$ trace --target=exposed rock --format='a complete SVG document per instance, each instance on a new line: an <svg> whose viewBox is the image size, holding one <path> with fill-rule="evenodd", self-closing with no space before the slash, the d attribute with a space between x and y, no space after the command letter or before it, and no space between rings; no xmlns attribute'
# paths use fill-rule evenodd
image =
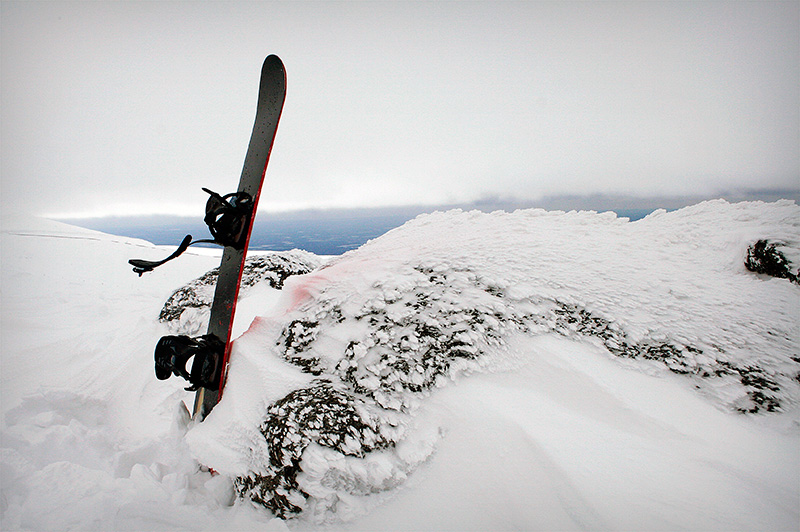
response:
<svg viewBox="0 0 800 532"><path fill-rule="evenodd" d="M168 323L177 333L191 335L200 334L206 330L218 274L218 268L216 268L178 289L168 298L159 315L159 321ZM321 265L323 261L318 256L304 251L296 250L247 257L242 276L240 298L253 286L265 282L272 288L282 289L286 279L291 276L309 273Z"/></svg>
<svg viewBox="0 0 800 532"><path fill-rule="evenodd" d="M745 263L746 268L753 272L779 278L785 278L792 282L800 283L800 271L796 265L792 265L780 248L785 247L785 244L778 242L771 242L763 239L755 242L748 248Z"/></svg>
<svg viewBox="0 0 800 532"><path fill-rule="evenodd" d="M364 416L355 406L360 402L349 393L336 389L329 381L317 380L309 387L295 390L269 407L267 417L259 430L269 444L269 459L264 471L245 477L235 479L234 485L240 495L266 507L282 518L301 511L307 494L300 490L297 482L302 452L312 443L336 450L344 455L362 457L368 452L388 446L389 442L378 433L376 420Z"/></svg>

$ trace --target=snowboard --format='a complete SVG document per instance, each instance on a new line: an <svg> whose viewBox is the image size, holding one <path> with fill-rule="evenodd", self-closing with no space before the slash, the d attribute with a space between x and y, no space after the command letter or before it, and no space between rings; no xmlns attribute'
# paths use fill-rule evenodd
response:
<svg viewBox="0 0 800 532"><path fill-rule="evenodd" d="M285 98L286 78L284 65L276 55L269 55L262 66L256 116L237 191L251 196L251 212L246 225L243 246L225 246L219 270L207 333L224 341L225 348L219 373L219 382L216 391L201 386L196 392L194 416L201 420L219 401L223 390L231 347L231 333L244 265L255 213Z"/></svg>
<svg viewBox="0 0 800 532"><path fill-rule="evenodd" d="M285 97L286 79L284 65L276 55L269 55L262 65L255 121L237 191L223 196L204 188L210 196L207 204L205 220L214 239L191 241L191 234L187 236L175 252L164 260L158 262L133 259L129 262L140 276L158 266L177 257L190 245L200 242L214 243L224 246L206 335L195 338L184 336L165 336L158 342L155 352L156 377L163 380L173 375L183 377L193 385L186 390L196 391L193 417L200 422L209 413L221 398L231 347L231 334L241 280L254 217ZM186 364L192 358L191 372L186 369Z"/></svg>

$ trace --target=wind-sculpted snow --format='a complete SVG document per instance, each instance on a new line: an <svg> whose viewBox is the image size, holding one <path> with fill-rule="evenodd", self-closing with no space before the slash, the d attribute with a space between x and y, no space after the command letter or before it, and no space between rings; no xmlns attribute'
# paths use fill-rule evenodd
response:
<svg viewBox="0 0 800 532"><path fill-rule="evenodd" d="M394 487L433 453L438 435L423 442L424 451L409 459L400 455L418 407L433 390L472 373L507 369L530 362L516 340L553 334L599 346L626 365L643 372L666 371L685 377L686 383L726 411L754 414L779 412L797 406L800 399L800 337L796 312L800 305L800 289L785 279L773 279L750 271L744 266L749 248L762 239L780 241L788 257L796 257L800 248L800 209L791 202L730 204L717 200L671 213L661 211L633 224L609 214L526 211L488 214L456 211L420 217L307 276L287 281L284 302L271 316L258 320L246 336L253 337L233 358L226 395L235 394L239 376L252 387L253 377L238 373L236 358L280 357L310 377L281 397L268 396L257 433L266 440L266 453L252 445L236 469L238 493L284 517L309 509L321 521L351 515L373 495ZM222 402L209 426L228 414ZM381 470L384 474L356 473L363 468ZM252 428L244 428L247 438L254 438Z"/></svg>
<svg viewBox="0 0 800 532"><path fill-rule="evenodd" d="M196 335L204 333L207 327L219 268L215 268L175 291L165 303L159 315L159 320L169 324L172 330L179 334ZM245 295L249 288L263 282L276 289L282 289L284 283L290 276L308 273L318 267L322 262L320 258L310 253L298 250L284 252L276 252L264 255L248 256L242 275L241 286L241 294Z"/></svg>

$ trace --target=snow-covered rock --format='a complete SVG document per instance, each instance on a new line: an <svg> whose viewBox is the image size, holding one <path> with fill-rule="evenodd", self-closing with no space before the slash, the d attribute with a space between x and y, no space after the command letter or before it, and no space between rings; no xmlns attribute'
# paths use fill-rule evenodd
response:
<svg viewBox="0 0 800 532"><path fill-rule="evenodd" d="M21 217L0 222L0 527L4 530L320 530L429 530L793 530L800 521L800 421L797 386L800 287L787 279L747 270L748 250L762 240L782 253L790 270L797 272L800 214L793 202L731 204L715 201L629 223L610 214L527 211L491 214L452 212L423 216L312 273L288 278L282 291L260 281L243 292L237 309L229 381L222 401L202 424L191 423L185 406L193 399L179 379L155 380L152 347L172 326L158 321L159 312L174 290L219 264L218 252L195 248L141 279L130 271L129 258L162 259L169 251L144 242ZM260 500L297 517L283 521L254 500Z"/></svg>
<svg viewBox="0 0 800 532"><path fill-rule="evenodd" d="M193 336L203 334L207 329L219 268L214 268L173 292L159 313L159 321L168 324L173 333ZM281 290L287 277L308 273L320 266L324 260L311 253L299 250L277 252L248 256L242 274L240 289L240 298L245 298L254 286L263 283L273 289Z"/></svg>
<svg viewBox="0 0 800 532"><path fill-rule="evenodd" d="M748 270L775 277L788 279L793 282L800 283L800 271L798 263L797 249L780 242L772 242L765 240L760 240L749 246L745 264ZM787 254L794 259L787 259Z"/></svg>
<svg viewBox="0 0 800 532"><path fill-rule="evenodd" d="M633 224L610 213L523 211L513 213L449 212L422 216L307 275L289 279L278 307L254 322L233 355L224 399L204 424L189 432L189 441L203 462L235 478L238 493L284 517L309 509L318 520L335 520L362 511L375 501L371 495L395 488L436 450L432 443L416 460L403 460L399 450L409 441L419 441L413 428L418 411L431 393L470 374L514 370L539 362L521 340L553 335L595 346L629 369L651 374L673 373L726 414L788 412L795 421L800 395L800 326L798 320L800 289L785 279L773 279L750 272L744 265L752 244L764 239L780 241L790 256L800 250L800 209L792 202L731 204L715 200L670 213L659 211ZM270 388L267 374L286 363L300 370L294 384ZM352 473L376 467L376 455L384 474ZM258 408L235 409L245 402Z"/></svg>

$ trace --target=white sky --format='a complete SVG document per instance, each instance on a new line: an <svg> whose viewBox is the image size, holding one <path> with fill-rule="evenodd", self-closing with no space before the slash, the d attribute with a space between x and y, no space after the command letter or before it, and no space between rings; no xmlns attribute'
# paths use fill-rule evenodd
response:
<svg viewBox="0 0 800 532"><path fill-rule="evenodd" d="M261 201L262 211L307 207L370 206L473 201L485 197L532 199L549 194L711 194L730 188L765 187L800 188L800 4L796 2L424 2L311 3L3 2L2 7L1 197L3 209L20 208L38 214L201 213L205 200L201 185L223 193L235 190L251 130L261 61L272 52L282 57L288 71L288 94Z"/></svg>

